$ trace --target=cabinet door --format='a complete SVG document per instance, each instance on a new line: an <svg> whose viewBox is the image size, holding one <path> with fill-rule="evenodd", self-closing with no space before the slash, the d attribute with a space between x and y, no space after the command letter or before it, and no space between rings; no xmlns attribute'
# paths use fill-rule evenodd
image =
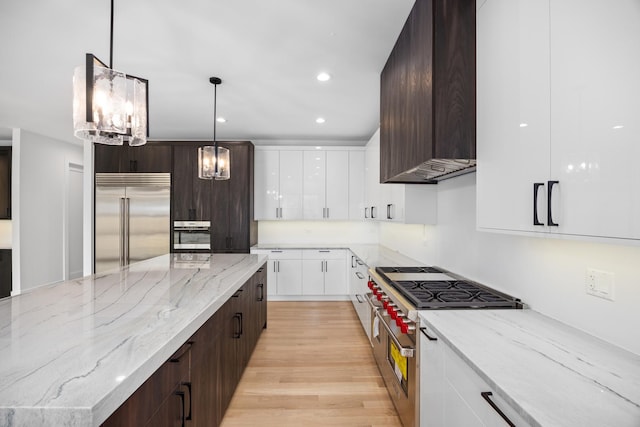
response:
<svg viewBox="0 0 640 427"><path fill-rule="evenodd" d="M347 295L348 291L346 271L346 261L343 259L325 259L324 294L329 295Z"/></svg>
<svg viewBox="0 0 640 427"><path fill-rule="evenodd" d="M302 260L302 295L325 295L325 285L324 287L325 279L325 261L318 259Z"/></svg>
<svg viewBox="0 0 640 427"><path fill-rule="evenodd" d="M636 53L640 44L640 8L637 0L620 0L613 4L568 0L551 2L551 102L551 178L559 181L558 192L558 207L554 206L553 219L559 223L558 232L565 234L640 239L640 193L635 184L640 183L640 170L636 165L640 152L638 141L638 123L640 116L640 56Z"/></svg>
<svg viewBox="0 0 640 427"><path fill-rule="evenodd" d="M326 200L327 214L325 218L335 220L345 220L349 219L349 181L350 177L349 172L349 152L345 151L326 151Z"/></svg>
<svg viewBox="0 0 640 427"><path fill-rule="evenodd" d="M173 171L172 178L173 216L174 220L211 220L211 201L212 185L213 180L198 179L197 152L198 146L173 146Z"/></svg>
<svg viewBox="0 0 640 427"><path fill-rule="evenodd" d="M191 371L193 400L192 398L193 426L217 426L220 418L220 406L217 400L220 393L220 373L221 367L220 363L221 339L222 330L220 326L224 320L223 309L216 312L194 335L190 340L193 341L191 359L192 357Z"/></svg>
<svg viewBox="0 0 640 427"><path fill-rule="evenodd" d="M277 295L277 285L278 279L277 268L277 264L278 260L269 259L267 262L267 281L270 285L267 289L267 295L270 296Z"/></svg>
<svg viewBox="0 0 640 427"><path fill-rule="evenodd" d="M365 185L365 214L365 219L379 219L380 187L380 129L371 138L367 145L366 151L365 176L366 180ZM375 212L371 212L373 207Z"/></svg>
<svg viewBox="0 0 640 427"><path fill-rule="evenodd" d="M11 147L2 147L0 150L0 219L11 219Z"/></svg>
<svg viewBox="0 0 640 427"><path fill-rule="evenodd" d="M128 147L127 151L130 163L129 172L148 173L154 173L171 172L171 166L172 154L170 145L160 145L153 143L149 143L138 147Z"/></svg>
<svg viewBox="0 0 640 427"><path fill-rule="evenodd" d="M549 0L487 0L477 12L477 222L479 228L525 231L545 231L544 227L533 226L533 182L547 182L549 175L550 141L549 18ZM541 202L546 199L545 186L538 191ZM547 218L540 218L543 223Z"/></svg>
<svg viewBox="0 0 640 427"><path fill-rule="evenodd" d="M445 395L446 384L444 376L443 343L439 336L430 328L425 326L417 337L420 348L420 427L438 427L446 425L444 421ZM427 337L435 338L435 340L431 340Z"/></svg>
<svg viewBox="0 0 640 427"><path fill-rule="evenodd" d="M163 402L149 421L145 424L139 424L139 420L135 420L132 424L122 424L125 425L142 425L146 427L179 427L184 426L184 422L187 415L185 414L186 406L186 399L188 399L188 392L181 386L175 389L167 399Z"/></svg>
<svg viewBox="0 0 640 427"><path fill-rule="evenodd" d="M277 283L276 282L277 291L276 289L277 295L302 295L302 260L290 260L282 259L276 261Z"/></svg>
<svg viewBox="0 0 640 427"><path fill-rule="evenodd" d="M12 288L12 249L0 249L0 299L11 295Z"/></svg>
<svg viewBox="0 0 640 427"><path fill-rule="evenodd" d="M248 144L241 145L229 145L232 165L232 169L233 177L228 182L229 199L228 206L228 248L231 252L242 253L248 253L252 244L251 237L252 224L255 232L256 225L253 220L253 147Z"/></svg>
<svg viewBox="0 0 640 427"><path fill-rule="evenodd" d="M363 219L365 191L365 151L349 151L349 220L359 220Z"/></svg>
<svg viewBox="0 0 640 427"><path fill-rule="evenodd" d="M302 151L280 151L280 165L279 178L281 219L294 220L303 218L303 205L302 201L303 191L303 160Z"/></svg>
<svg viewBox="0 0 640 427"><path fill-rule="evenodd" d="M279 213L280 202L279 198L280 194L280 155L278 151L262 150L255 151L255 162L254 185L255 189L254 200L254 216L256 220L274 220L279 218L278 211Z"/></svg>
<svg viewBox="0 0 640 427"><path fill-rule="evenodd" d="M325 185L326 181L326 153L322 151L303 151L303 171L304 175L303 186L303 199L304 219L308 220L325 219L326 215Z"/></svg>
<svg viewBox="0 0 640 427"><path fill-rule="evenodd" d="M231 198L230 184L232 180L238 179L236 172L236 166L234 162L233 167L233 176L230 180L212 181L212 197L211 212L211 248L214 253L223 253L231 251L230 232L230 204L235 202L231 200L234 199L236 203L240 196L235 194Z"/></svg>
<svg viewBox="0 0 640 427"><path fill-rule="evenodd" d="M114 173L129 172L128 168L125 170L123 165L127 156L125 153L127 146L118 146L99 144L94 144L94 173Z"/></svg>

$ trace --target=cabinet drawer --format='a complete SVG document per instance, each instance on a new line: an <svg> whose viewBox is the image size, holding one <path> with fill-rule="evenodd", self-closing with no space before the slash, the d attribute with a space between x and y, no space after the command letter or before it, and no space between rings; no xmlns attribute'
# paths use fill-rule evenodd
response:
<svg viewBox="0 0 640 427"><path fill-rule="evenodd" d="M445 379L448 384L482 422L487 426L501 426L506 425L504 420L500 416L481 395L482 392L492 392L490 398L496 405L509 419L513 423L519 427L529 425L517 412L495 393L487 383L466 363L449 347L445 345L444 349L445 369ZM445 399L445 414L449 417L456 413L456 409L460 404L454 400ZM452 407L448 407L447 402L453 403Z"/></svg>
<svg viewBox="0 0 640 427"><path fill-rule="evenodd" d="M270 260L277 259L302 259L302 250L281 250L275 249L273 250L266 250L260 253L267 255Z"/></svg>
<svg viewBox="0 0 640 427"><path fill-rule="evenodd" d="M322 260L337 259L345 259L345 250L341 249L307 249L302 251L302 259L318 259Z"/></svg>

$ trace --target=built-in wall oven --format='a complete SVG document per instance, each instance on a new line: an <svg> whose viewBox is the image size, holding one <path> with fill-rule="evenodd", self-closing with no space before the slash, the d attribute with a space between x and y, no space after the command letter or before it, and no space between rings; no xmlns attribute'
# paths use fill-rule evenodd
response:
<svg viewBox="0 0 640 427"><path fill-rule="evenodd" d="M174 221L173 226L173 247L174 251L183 251L187 250L204 251L202 250L211 251L211 240L210 221Z"/></svg>
<svg viewBox="0 0 640 427"><path fill-rule="evenodd" d="M420 371L416 331L419 327L418 310L447 309L505 309L524 308L520 300L437 267L377 267L369 271L370 280L367 285L371 291L368 296L372 312L372 343L374 355L390 396L405 427L420 426L420 417L429 415L420 413L419 397L420 391L418 386Z"/></svg>

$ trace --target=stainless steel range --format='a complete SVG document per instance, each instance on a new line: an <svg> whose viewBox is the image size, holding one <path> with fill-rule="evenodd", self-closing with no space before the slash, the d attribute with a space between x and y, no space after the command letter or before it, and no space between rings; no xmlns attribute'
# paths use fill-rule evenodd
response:
<svg viewBox="0 0 640 427"><path fill-rule="evenodd" d="M372 310L372 342L375 358L388 390L404 426L410 427L419 425L419 368L416 362L418 358L416 351L417 347L418 310L445 309L518 309L524 307L520 300L437 267L377 267L369 272L370 277L368 300Z"/></svg>

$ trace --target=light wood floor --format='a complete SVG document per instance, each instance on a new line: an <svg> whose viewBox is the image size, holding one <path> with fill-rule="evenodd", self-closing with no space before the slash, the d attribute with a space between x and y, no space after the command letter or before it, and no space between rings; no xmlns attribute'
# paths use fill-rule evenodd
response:
<svg viewBox="0 0 640 427"><path fill-rule="evenodd" d="M402 427L399 419L385 388L372 354L370 345L362 329L356 314L350 302L268 302L268 328L263 332L224 418L222 427L245 426L267 427L272 426L367 426Z"/></svg>

